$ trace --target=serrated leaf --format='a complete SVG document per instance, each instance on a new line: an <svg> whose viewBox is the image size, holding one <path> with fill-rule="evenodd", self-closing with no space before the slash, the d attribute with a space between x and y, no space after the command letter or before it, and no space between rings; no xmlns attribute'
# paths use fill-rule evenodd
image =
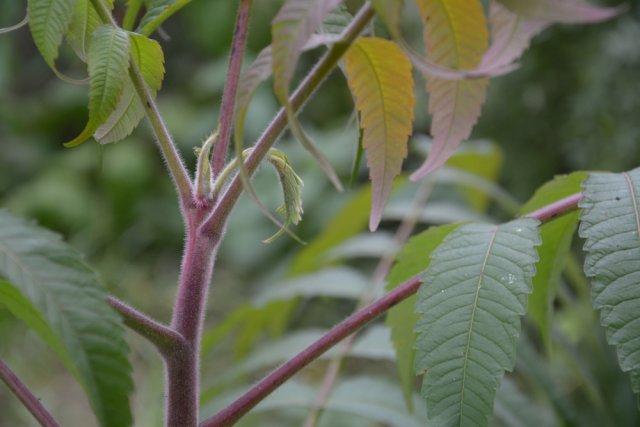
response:
<svg viewBox="0 0 640 427"><path fill-rule="evenodd" d="M68 147L76 146L88 140L93 134L109 117L116 108L128 78L127 70L129 66L130 50L130 43L128 33L120 28L105 25L99 27L94 31L89 48L88 57L88 63L90 83L89 102L89 120L81 134L71 141L64 145Z"/></svg>
<svg viewBox="0 0 640 427"><path fill-rule="evenodd" d="M584 0L497 0L510 10L523 16L531 18L535 18L553 22L574 23L581 23L598 22L612 18L620 13L620 8L611 8L597 7Z"/></svg>
<svg viewBox="0 0 640 427"><path fill-rule="evenodd" d="M426 25L424 34L427 56L440 65L458 70L472 70L480 64L488 44L488 32L482 5L479 0L419 0L418 5ZM427 75L427 91L429 95L429 111L432 115L431 132L433 139L433 148L424 164L410 177L414 180L420 179L443 165L463 140L468 138L480 114L481 107L485 99L488 79L482 78L467 80L447 80Z"/></svg>
<svg viewBox="0 0 640 427"><path fill-rule="evenodd" d="M414 329L418 317L414 311L416 296L411 296L389 310L386 317L386 323L391 330L392 341L396 352L396 362L405 400L410 410L412 409L415 379L413 369L415 353L413 346L415 339ZM445 238L460 225L452 224L438 227L432 227L425 231L412 237L404 246L396 258L396 262L387 277L387 291L391 291L405 281L427 269L430 262L430 254Z"/></svg>
<svg viewBox="0 0 640 427"><path fill-rule="evenodd" d="M424 283L418 292L416 310L420 316L415 329L418 336L416 343L415 373L424 374L422 392L427 402L427 408L432 426L487 425L496 391L505 370L511 370L515 363L515 343L520 330L520 318L526 311L527 296L532 290L531 280L534 274L537 257L535 246L540 243L538 227L539 221L531 219L519 219L499 226L476 224L463 225L449 235L431 255L431 262L424 276Z"/></svg>
<svg viewBox="0 0 640 427"><path fill-rule="evenodd" d="M606 331L608 344L616 346L619 364L622 370L630 374L633 392L640 395L640 288L638 284L640 280L640 205L638 201L640 197L640 168L630 172L618 174L610 173L591 173L584 184L584 196L579 205L583 209L579 231L580 236L586 239L584 246L586 254L584 268L586 276L591 279L593 307L600 311L600 321Z"/></svg>
<svg viewBox="0 0 640 427"><path fill-rule="evenodd" d="M388 30L390 35L394 38L400 38L401 35L400 30L400 22L401 14L404 4L404 0L372 0L372 5L377 14L384 23Z"/></svg>
<svg viewBox="0 0 640 427"><path fill-rule="evenodd" d="M53 69L55 69L55 61L58 57L58 53L63 37L67 30L71 21L74 10L75 0L29 0L28 5L29 27L35 44L47 64Z"/></svg>
<svg viewBox="0 0 640 427"><path fill-rule="evenodd" d="M115 109L104 123L94 132L94 137L102 144L120 141L132 133L146 113L144 107L129 77L127 76L122 94ZM160 44L156 41L135 33L129 33L131 57L138 67L145 82L154 96L161 87L164 76L164 56Z"/></svg>
<svg viewBox="0 0 640 427"><path fill-rule="evenodd" d="M378 38L358 38L344 55L348 83L355 99L356 107L360 113L360 125L363 130L363 145L366 152L372 186L372 203L369 227L372 232L376 230L381 219L384 206L390 194L394 178L400 173L403 161L407 154L407 140L412 131L415 100L413 93L413 81L410 62L396 44L390 41Z"/></svg>
<svg viewBox="0 0 640 427"><path fill-rule="evenodd" d="M575 211L561 216L545 223L541 227L541 234L542 244L538 247L538 251L540 259L536 268L536 274L533 280L534 292L530 295L528 303L530 314L540 331L547 353L550 354L551 343L552 308L561 275L571 248L571 244L578 222L579 212ZM538 189L533 196L521 209L521 214L527 214L556 201L581 191L580 183L587 177L586 172L576 172L569 175L558 176Z"/></svg>
<svg viewBox="0 0 640 427"><path fill-rule="evenodd" d="M502 5L497 0L493 0L490 5L490 10L489 21L491 28L491 45L483 56L480 68L496 68L510 64L519 58L528 47L532 38L550 25L550 22L544 20L533 18L526 18L511 11Z"/></svg>
<svg viewBox="0 0 640 427"><path fill-rule="evenodd" d="M2 303L12 306L12 312L20 314L59 355L62 351L61 344L67 355L60 357L82 385L87 393L93 409L101 425L111 427L130 426L132 421L128 398L133 387L130 375L131 368L127 359L128 347L123 338L124 331L118 316L105 302L107 295L93 271L82 261L81 257L61 240L59 236L30 224L0 209L0 273L19 293L9 290L15 298L7 299L7 292L2 292ZM22 304L27 300L30 305Z"/></svg>
<svg viewBox="0 0 640 427"><path fill-rule="evenodd" d="M102 24L102 20L89 0L76 0L73 16L66 35L67 41L79 58L86 62L87 56L87 52L91 37L96 28ZM109 0L102 3L111 11L114 5L114 0Z"/></svg>
<svg viewBox="0 0 640 427"><path fill-rule="evenodd" d="M155 29L163 23L167 19L174 14L180 9L187 5L192 0L146 0L146 11L141 19L136 32L140 33L146 36L151 35Z"/></svg>

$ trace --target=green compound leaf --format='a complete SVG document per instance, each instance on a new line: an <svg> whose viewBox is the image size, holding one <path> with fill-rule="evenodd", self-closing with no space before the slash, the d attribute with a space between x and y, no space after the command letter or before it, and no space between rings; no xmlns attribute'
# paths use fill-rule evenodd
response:
<svg viewBox="0 0 640 427"><path fill-rule="evenodd" d="M58 56L59 50L63 37L70 25L74 11L75 0L29 0L28 5L29 27L35 44L45 61L51 68L55 70L55 61Z"/></svg>
<svg viewBox="0 0 640 427"><path fill-rule="evenodd" d="M640 285L640 235L640 192L640 168L630 172L621 174L607 173L591 173L584 184L584 196L579 205L583 209L579 231L580 236L586 239L584 247L586 254L584 269L586 276L591 279L593 307L600 311L600 320L606 332L608 342L616 347L619 363L622 370L630 373L632 388L635 393L640 393Z"/></svg>
<svg viewBox="0 0 640 427"><path fill-rule="evenodd" d="M551 349L551 339L552 305L555 298L557 287L571 247L571 243L578 224L579 212L575 211L566 214L545 223L541 227L541 235L542 243L538 248L540 259L537 265L536 274L533 280L534 291L529 298L529 313L539 329L548 354ZM538 189L532 198L521 209L521 214L527 214L563 198L581 191L581 183L587 176L587 172L576 172L569 175L558 176Z"/></svg>
<svg viewBox="0 0 640 427"><path fill-rule="evenodd" d="M512 370L515 363L515 343L520 330L520 317L526 312L527 296L532 290L531 282L538 257L535 248L540 242L537 219L518 219L502 225L475 224L463 225L452 233L433 253L431 263L424 276L424 283L418 292L416 310L420 316L415 329L417 334L415 372L424 375L422 393L427 402L427 408L432 426L486 426L492 411L495 394L505 370Z"/></svg>
<svg viewBox="0 0 640 427"><path fill-rule="evenodd" d="M391 330L392 341L396 352L396 362L405 400L409 409L412 410L415 379L413 370L415 351L412 347L415 340L414 328L418 317L414 311L416 296L411 296L389 310L386 317L386 323ZM425 231L412 237L404 246L397 256L395 264L387 277L387 291L394 289L405 281L427 269L429 265L431 252L452 232L460 225L458 223L436 227L432 227Z"/></svg>
<svg viewBox="0 0 640 427"><path fill-rule="evenodd" d="M89 121L80 135L64 145L68 147L73 147L81 144L90 138L94 133L109 117L116 108L128 78L128 74L130 45L128 33L121 29L105 25L97 28L93 34L89 48L88 57L88 63L90 83L89 102Z"/></svg>
<svg viewBox="0 0 640 427"><path fill-rule="evenodd" d="M106 121L95 132L94 137L102 144L120 141L132 133L146 113L144 107L129 77L127 77L118 104ZM161 87L164 76L164 56L160 44L156 41L135 33L129 33L131 57L140 70L145 82L154 96Z"/></svg>
<svg viewBox="0 0 640 427"><path fill-rule="evenodd" d="M66 35L66 40L80 59L86 62L88 47L93 33L102 23L102 21L90 0L76 0L73 16ZM103 1L109 10L113 10L114 0Z"/></svg>
<svg viewBox="0 0 640 427"><path fill-rule="evenodd" d="M133 386L130 375L131 367L127 359L128 347L123 338L124 332L119 316L105 303L107 295L94 272L83 261L80 256L56 235L13 216L4 210L0 210L0 278L0 304L7 306L12 313L23 320L38 333L57 354L65 365L76 377L87 393L93 409L101 425L107 427L121 427L130 426L132 421L128 398Z"/></svg>

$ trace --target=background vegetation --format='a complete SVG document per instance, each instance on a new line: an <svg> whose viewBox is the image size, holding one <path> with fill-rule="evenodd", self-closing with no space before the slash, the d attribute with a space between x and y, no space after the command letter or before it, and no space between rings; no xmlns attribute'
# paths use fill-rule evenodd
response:
<svg viewBox="0 0 640 427"><path fill-rule="evenodd" d="M86 122L86 89L56 80L37 52L26 29L0 37L0 206L63 234L72 245L87 255L113 293L161 319L168 319L178 270L183 231L172 188L147 128L138 129L127 141L104 147L91 143L67 150L61 144L77 135ZM512 217L514 208L554 175L575 170L627 170L640 165L640 48L640 1L633 0L626 14L607 23L587 26L556 26L537 37L516 72L492 81L484 110L473 136L484 143L466 144L466 149L480 153L485 174L505 191L502 205L470 202L450 185L437 183L421 226L485 216L497 221ZM605 344L594 314L588 314L589 306L578 258L570 261L559 296L550 362L534 328L526 328L514 379L532 400L528 403L547 424L632 426L640 423L626 377L618 371L612 351ZM229 1L194 1L164 27L167 76L157 101L187 161L193 163L192 149L216 122L236 4ZM249 200L244 200L235 212L215 270L219 286L211 291L207 324L212 326L254 297L267 285L283 281L291 270L292 257L301 247L286 236L267 246L259 242L276 231ZM1 358L9 362L38 393L64 426L92 421L80 389L55 361L47 362L48 348L0 307ZM337 71L305 109L302 119L345 182L349 182L358 135L344 78ZM303 192L305 215L295 233L312 243L330 219L367 182L364 168L344 194L335 193L312 160L286 137L280 144L306 183ZM136 382L135 413L141 414L135 425L160 425L162 394L160 361L149 345L131 335ZM213 385L231 363L278 336L278 324L265 334L246 323L215 346L216 359L229 365L210 366L204 356L204 386ZM356 303L350 298L312 298L294 306L284 325L291 330L328 327L352 311ZM278 0L255 1L248 50L253 57L270 41L269 23L281 4ZM255 138L278 107L269 84L259 89L247 119L246 138ZM424 95L419 88L413 149L404 169L413 170L421 161L429 124ZM4 388L0 388L0 425L29 425L32 421ZM338 255L370 275L381 248L370 243L374 254L363 254L360 248ZM279 204L279 187L268 171L261 171L266 179L255 179L256 187L273 209ZM25 14L22 2L1 0L0 27L17 23ZM61 66L69 76L83 77L82 64L66 61L63 51ZM406 186L397 193L392 206L406 205L416 187ZM320 361L301 375L321 379L327 363ZM368 364L348 363L346 372L367 371ZM382 230L392 232L397 224L390 211ZM383 374L395 379L393 364L384 361ZM412 32L412 14L407 14L406 35L420 38ZM311 65L318 52L310 52L302 61ZM220 389L205 386L212 397ZM511 425L506 417L495 422ZM540 368L549 362L551 370Z"/></svg>

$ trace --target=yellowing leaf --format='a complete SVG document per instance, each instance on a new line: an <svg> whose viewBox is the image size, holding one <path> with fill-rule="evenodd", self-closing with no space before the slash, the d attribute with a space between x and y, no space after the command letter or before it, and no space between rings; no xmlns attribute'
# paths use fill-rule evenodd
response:
<svg viewBox="0 0 640 427"><path fill-rule="evenodd" d="M412 131L412 123L414 116L414 108L413 81L410 62L396 44L387 40L376 38L359 38L346 53L344 57L349 88L354 95L357 108L361 115L360 125L364 130L363 143L366 152L372 186L372 207L369 224L371 231L376 229L380 221L384 205L391 191L393 180L400 172L403 160L407 154L407 140Z"/></svg>
<svg viewBox="0 0 640 427"><path fill-rule="evenodd" d="M428 57L437 64L459 70L472 70L480 64L488 43L488 31L481 2L477 0L419 0L418 4L422 15L426 22L425 33L425 43ZM427 75L427 90L429 94L429 110L433 116L431 130L433 141L433 148L427 160L410 178L416 180L439 168L455 150L464 139L468 138L478 117L485 98L488 79L484 78L451 81Z"/></svg>

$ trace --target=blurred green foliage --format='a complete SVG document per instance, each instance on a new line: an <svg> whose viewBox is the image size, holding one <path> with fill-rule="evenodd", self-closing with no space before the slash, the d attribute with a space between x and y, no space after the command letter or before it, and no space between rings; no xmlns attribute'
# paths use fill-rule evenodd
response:
<svg viewBox="0 0 640 427"><path fill-rule="evenodd" d="M0 36L0 205L60 233L90 260L112 292L162 320L169 319L183 238L181 221L173 190L146 124L123 142L101 147L92 142L70 150L61 145L75 136L86 122L87 88L57 81L36 51L27 29ZM633 0L624 16L599 25L554 27L536 38L517 71L491 82L488 98L474 136L493 141L501 148L500 190L523 201L553 175L580 169L626 170L640 165L640 1ZM587 311L588 295L575 284L583 280L578 272L560 287L554 357L549 372L541 350L526 340L519 351L518 374L514 380L559 414L565 425L596 426L632 426L638 423L627 380L616 368L613 355L600 336L592 337L597 318ZM195 1L163 27L167 75L157 101L188 164L194 166L193 148L210 132L215 123L225 78L228 46L231 39L235 1ZM276 230L245 197L234 212L217 264L206 324L212 326L249 300L265 286L284 279L300 246L284 236L269 246L259 242ZM11 362L65 425L76 425L86 407L78 388L54 362L44 362L45 346L0 308L0 356ZM344 78L336 71L315 98L307 104L301 119L346 183L356 154L357 131ZM356 184L341 195L333 190L315 163L294 143L286 138L279 144L305 182L303 193L305 216L295 231L315 248L314 240L347 201L356 196L367 175L362 167ZM158 425L162 411L161 366L150 345L132 338L137 391L138 425ZM282 321L295 328L330 325L354 309L354 301L323 298L276 306L281 316L270 326L274 335L283 332ZM478 199L478 195L455 191L451 184L436 185L433 192L433 222L452 212L462 218L510 218L512 211ZM269 23L283 1L255 0L246 60L251 60L270 40ZM246 118L245 140L253 142L278 108L269 85L260 87ZM216 366L206 369L204 376L218 376L237 353L246 354L260 335L247 324L238 344L216 336L215 356ZM277 177L265 167L255 181L257 191L272 210L281 204ZM31 421L0 386L0 425L30 425ZM0 0L0 26L12 25L24 17L24 2ZM429 123L424 95L418 101L415 135L427 134ZM71 76L82 77L86 71L63 50L59 68ZM417 137L405 168L414 169L425 157ZM479 168L460 157L456 161L492 182L499 170ZM390 204L408 204L416 187L412 184L397 192ZM348 264L366 272L375 266L373 259L348 259ZM418 27L409 13L405 30L410 38L419 39ZM315 51L303 56L300 75L319 54ZM323 373L320 365L307 371L306 377L319 378ZM382 227L392 231L396 222L387 220Z"/></svg>

